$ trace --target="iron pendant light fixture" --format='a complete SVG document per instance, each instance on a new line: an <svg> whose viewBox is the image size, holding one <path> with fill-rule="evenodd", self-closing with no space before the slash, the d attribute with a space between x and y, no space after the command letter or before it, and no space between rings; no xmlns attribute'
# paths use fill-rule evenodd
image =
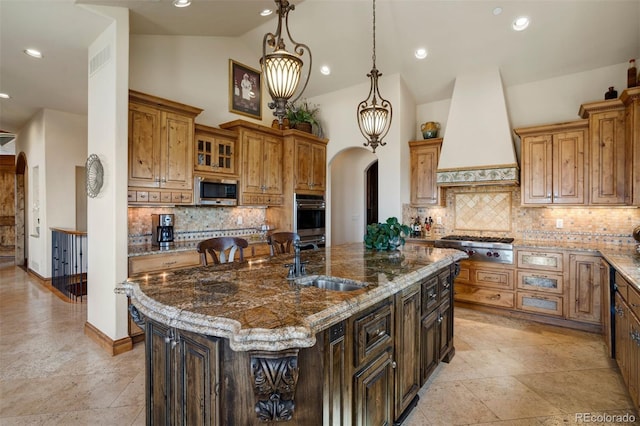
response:
<svg viewBox="0 0 640 426"><path fill-rule="evenodd" d="M289 12L295 9L295 5L290 5L288 0L275 0L278 16L278 25L275 33L266 33L263 39L263 53L260 62L266 84L272 100L268 105L270 109L275 109L274 113L281 125L286 112L288 102L294 103L302 94L306 88L311 72L311 53L307 45L295 41L291 36L288 25L288 18ZM295 94L300 82L302 70L304 64L301 58L306 51L309 56L308 72L302 89L293 100L289 101ZM283 37L284 33L293 45L293 53L289 53L286 49ZM271 52L267 53L268 48Z"/></svg>
<svg viewBox="0 0 640 426"><path fill-rule="evenodd" d="M378 85L378 78L382 75L376 67L376 48L375 37L376 27L375 0L373 0L373 52L372 57L373 67L369 74L367 74L371 81L369 94L366 99L359 103L357 109L357 114L359 129L367 141L363 146L370 146L375 154L376 147L387 145L383 140L389 130L392 118L392 105L380 95Z"/></svg>

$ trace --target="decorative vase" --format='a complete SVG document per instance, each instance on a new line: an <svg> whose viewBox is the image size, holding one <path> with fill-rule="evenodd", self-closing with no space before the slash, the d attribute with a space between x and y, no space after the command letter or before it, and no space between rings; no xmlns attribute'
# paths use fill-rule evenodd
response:
<svg viewBox="0 0 640 426"><path fill-rule="evenodd" d="M604 97L605 100L615 99L618 97L618 93L614 88L612 85L605 94Z"/></svg>
<svg viewBox="0 0 640 426"><path fill-rule="evenodd" d="M440 124L437 122L427 122L421 125L421 129L423 136L424 139L436 138L438 136L438 132L440 128Z"/></svg>

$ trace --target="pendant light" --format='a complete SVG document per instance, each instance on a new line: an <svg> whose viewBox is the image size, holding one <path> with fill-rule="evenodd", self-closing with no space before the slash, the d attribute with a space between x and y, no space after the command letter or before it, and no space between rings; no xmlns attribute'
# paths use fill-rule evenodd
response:
<svg viewBox="0 0 640 426"><path fill-rule="evenodd" d="M307 45L293 41L288 26L288 18L289 12L295 9L295 5L290 5L288 0L275 0L278 16L278 25L275 33L266 33L263 40L263 53L260 62L266 84L272 100L268 105L270 109L274 109L274 116L278 117L280 125L286 113L287 105L296 101L302 95L308 83L311 70L311 53ZM302 70L304 64L301 58L306 50L309 56L308 70L304 85L295 98L291 102L290 100L295 94L300 82ZM283 37L285 33L292 45L292 53L287 52ZM268 48L272 51L267 53Z"/></svg>
<svg viewBox="0 0 640 426"><path fill-rule="evenodd" d="M378 85L378 78L383 75L376 69L376 50L375 37L376 27L375 0L373 0L373 53L372 58L373 66L371 72L366 76L370 78L370 90L367 98L358 104L357 111L358 124L361 132L368 141L362 145L371 147L374 153L378 145L383 146L387 144L383 140L389 130L392 118L392 105L380 95Z"/></svg>

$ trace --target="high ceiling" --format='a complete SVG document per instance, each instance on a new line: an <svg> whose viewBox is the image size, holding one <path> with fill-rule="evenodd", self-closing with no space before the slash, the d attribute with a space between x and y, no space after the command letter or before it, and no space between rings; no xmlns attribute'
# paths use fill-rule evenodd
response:
<svg viewBox="0 0 640 426"><path fill-rule="evenodd" d="M376 0L376 60L378 69L385 75L400 73L419 104L449 98L457 74L485 67L498 67L507 86L623 63L634 57L640 57L640 0L531 0ZM262 18L258 12L275 4L267 0L193 0L190 7L178 9L166 0L0 0L0 91L11 94L11 99L0 99L0 129L15 132L39 109L47 108L83 114L87 112L87 47L108 24L108 20L87 9L83 4L129 7L132 34L191 35L241 37L248 46L255 46L256 58L260 57L262 37L265 32L275 30L275 17ZM368 0L306 0L294 2L297 6L290 16L290 27L293 38L310 46L313 56L313 70L306 96L312 96L366 82L366 74L371 68L372 44L372 2ZM523 33L511 30L511 22L519 15L529 16L532 24ZM44 51L45 59L37 60L22 54L26 47L34 47ZM429 56L420 62L412 54L418 46L428 48ZM329 76L320 75L319 66L330 65L333 73ZM494 15L493 11L499 5L502 9L502 14Z"/></svg>

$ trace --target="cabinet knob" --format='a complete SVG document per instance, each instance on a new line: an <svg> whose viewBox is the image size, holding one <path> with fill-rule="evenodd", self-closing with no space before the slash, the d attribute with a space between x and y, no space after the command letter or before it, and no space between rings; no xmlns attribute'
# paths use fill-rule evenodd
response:
<svg viewBox="0 0 640 426"><path fill-rule="evenodd" d="M398 364L394 361L391 362L391 367L394 369L396 369L397 365Z"/></svg>
<svg viewBox="0 0 640 426"><path fill-rule="evenodd" d="M551 193L548 193L546 198L550 199L551 197Z"/></svg>

